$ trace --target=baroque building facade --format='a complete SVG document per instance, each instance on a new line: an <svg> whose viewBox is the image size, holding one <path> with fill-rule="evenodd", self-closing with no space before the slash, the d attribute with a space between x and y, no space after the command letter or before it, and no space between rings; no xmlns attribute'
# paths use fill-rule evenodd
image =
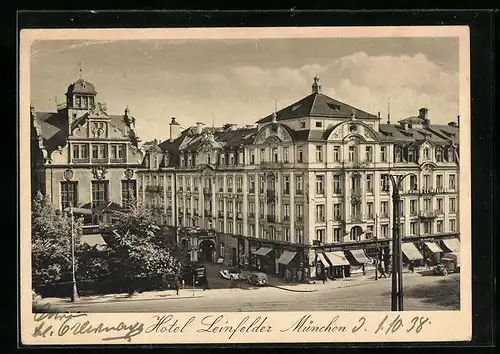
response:
<svg viewBox="0 0 500 354"><path fill-rule="evenodd" d="M322 94L319 79L315 76L310 95L257 121L256 125L240 127L230 124L220 128L206 127L201 123L182 131L174 117L170 124L170 139L148 147L141 167L137 171L138 201L161 210L168 225L193 230L195 236L180 232L180 238L193 260L218 261L233 265L249 264L258 269L283 275L286 267L299 268L312 279L328 267L330 275L343 276L358 265L363 267L375 257L388 265L390 256L393 221L392 189L389 176L405 176L401 186L400 223L405 261L412 262L437 257L445 251L458 251L459 237L458 204L459 182L459 124L432 124L428 109L421 108L417 115L400 120L397 124L383 123L379 115L373 115Z"/></svg>
<svg viewBox="0 0 500 354"><path fill-rule="evenodd" d="M67 87L65 102L58 104L56 112L37 112L35 107L31 106L31 126L32 196L39 191L49 196L54 207L60 210L68 210L71 205L75 213L85 216L85 224L99 224L107 216L106 210L125 208L131 203L135 203L137 198L137 185L135 172L143 160L143 154L138 148L138 139L135 132L135 118L130 115L130 110L126 108L123 115L108 114L106 104L97 101L97 92L93 84L81 78Z"/></svg>

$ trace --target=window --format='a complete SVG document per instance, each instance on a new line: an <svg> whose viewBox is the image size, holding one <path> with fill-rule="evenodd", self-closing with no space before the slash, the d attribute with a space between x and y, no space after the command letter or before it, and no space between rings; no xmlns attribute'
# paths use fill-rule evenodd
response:
<svg viewBox="0 0 500 354"><path fill-rule="evenodd" d="M333 178L333 193L336 194L341 194L340 179L341 176L339 175L334 175Z"/></svg>
<svg viewBox="0 0 500 354"><path fill-rule="evenodd" d="M296 229L295 231L295 235L296 243L301 244L305 243L304 242L304 230L302 229Z"/></svg>
<svg viewBox="0 0 500 354"><path fill-rule="evenodd" d="M368 162L372 162L373 158L373 151L372 146L366 146L366 150L365 154L366 152L365 160Z"/></svg>
<svg viewBox="0 0 500 354"><path fill-rule="evenodd" d="M438 174L437 176L436 174L436 188L438 189L442 189L444 188L443 183L443 176L442 174Z"/></svg>
<svg viewBox="0 0 500 354"><path fill-rule="evenodd" d="M225 165L225 155L226 154L222 153L220 155L220 163L221 165Z"/></svg>
<svg viewBox="0 0 500 354"><path fill-rule="evenodd" d="M303 193L303 186L304 188L303 180L303 176L296 176L296 194L298 195L302 195Z"/></svg>
<svg viewBox="0 0 500 354"><path fill-rule="evenodd" d="M333 151L334 162L340 162L340 147L338 146L334 146L333 150L334 152Z"/></svg>
<svg viewBox="0 0 500 354"><path fill-rule="evenodd" d="M455 152L453 148L449 148L448 151L448 162L454 162L455 160Z"/></svg>
<svg viewBox="0 0 500 354"><path fill-rule="evenodd" d="M443 222L442 220L438 220L436 223L436 229L437 233L443 233Z"/></svg>
<svg viewBox="0 0 500 354"><path fill-rule="evenodd" d="M266 233L263 225L261 225L260 228L259 233L259 237L264 238L266 237Z"/></svg>
<svg viewBox="0 0 500 354"><path fill-rule="evenodd" d="M265 187L264 189L265 183L264 176L259 176L259 189L261 193L265 193L264 192Z"/></svg>
<svg viewBox="0 0 500 354"><path fill-rule="evenodd" d="M396 149L395 147L395 154L394 161L397 162L402 162L403 160L401 148L397 147Z"/></svg>
<svg viewBox="0 0 500 354"><path fill-rule="evenodd" d="M388 225L384 224L386 225L381 225L381 234L382 238L387 238L388 236Z"/></svg>
<svg viewBox="0 0 500 354"><path fill-rule="evenodd" d="M319 145L317 145L316 148L316 161L319 162L323 162L323 146Z"/></svg>
<svg viewBox="0 0 500 354"><path fill-rule="evenodd" d="M374 216L373 209L373 204L372 202L368 202L367 205L368 212L368 216L371 220Z"/></svg>
<svg viewBox="0 0 500 354"><path fill-rule="evenodd" d="M335 228L333 231L333 241L336 242L340 242L341 240L341 229L339 228Z"/></svg>
<svg viewBox="0 0 500 354"><path fill-rule="evenodd" d="M249 192L251 193L255 193L255 180L254 176L249 176L249 182L248 184L249 188Z"/></svg>
<svg viewBox="0 0 500 354"><path fill-rule="evenodd" d="M206 155L206 162L209 166L211 163L211 155L212 154L208 153Z"/></svg>
<svg viewBox="0 0 500 354"><path fill-rule="evenodd" d="M250 216L255 216L255 203L253 202L249 202L248 207L248 211Z"/></svg>
<svg viewBox="0 0 500 354"><path fill-rule="evenodd" d="M381 146L380 149L381 162L386 162L387 160L386 152L386 148L385 146Z"/></svg>
<svg viewBox="0 0 500 354"><path fill-rule="evenodd" d="M349 146L348 158L349 162L354 162L355 160L355 147L353 146Z"/></svg>
<svg viewBox="0 0 500 354"><path fill-rule="evenodd" d="M417 235L417 223L415 222L410 222L410 235Z"/></svg>
<svg viewBox="0 0 500 354"><path fill-rule="evenodd" d="M439 164L439 162L443 162L443 153L441 149L440 148L436 150L436 160Z"/></svg>
<svg viewBox="0 0 500 354"><path fill-rule="evenodd" d="M290 205L288 204L283 204L283 220L287 221L290 220Z"/></svg>
<svg viewBox="0 0 500 354"><path fill-rule="evenodd" d="M111 159L121 159L125 158L125 144L112 144L111 147Z"/></svg>
<svg viewBox="0 0 500 354"><path fill-rule="evenodd" d="M413 148L408 148L408 162L415 162L415 157Z"/></svg>
<svg viewBox="0 0 500 354"><path fill-rule="evenodd" d="M71 206L76 207L78 206L78 197L77 192L78 186L78 182L74 181L65 181L61 182L61 209L63 210Z"/></svg>
<svg viewBox="0 0 500 354"><path fill-rule="evenodd" d="M236 228L236 234L238 235L242 235L243 233L243 227L242 223L238 222L237 221Z"/></svg>
<svg viewBox="0 0 500 354"><path fill-rule="evenodd" d="M306 127L306 122L305 121L301 121L299 124L299 126L302 130L303 129Z"/></svg>
<svg viewBox="0 0 500 354"><path fill-rule="evenodd" d="M255 237L255 226L254 224L250 224L249 226L250 234L251 237Z"/></svg>
<svg viewBox="0 0 500 354"><path fill-rule="evenodd" d="M264 162L265 160L265 149L260 149L260 163Z"/></svg>
<svg viewBox="0 0 500 354"><path fill-rule="evenodd" d="M228 224L228 232L229 234L233 234L234 230L234 226L233 221L228 221L227 226Z"/></svg>
<svg viewBox="0 0 500 354"><path fill-rule="evenodd" d="M325 229L317 229L316 232L316 240L317 240L322 243L325 243Z"/></svg>
<svg viewBox="0 0 500 354"><path fill-rule="evenodd" d="M103 159L107 158L107 145L103 144L93 144L92 147L92 158L97 159Z"/></svg>
<svg viewBox="0 0 500 354"><path fill-rule="evenodd" d="M410 200L410 215L416 215L416 208L417 200Z"/></svg>
<svg viewBox="0 0 500 354"><path fill-rule="evenodd" d="M322 175L318 175L320 176L316 176L316 194L319 195L323 195L324 193L324 176Z"/></svg>
<svg viewBox="0 0 500 354"><path fill-rule="evenodd" d="M296 204L296 208L295 212L296 220L299 221L303 221L303 215L304 217L303 210L303 205L301 204Z"/></svg>
<svg viewBox="0 0 500 354"><path fill-rule="evenodd" d="M321 128L322 126L322 121L316 121L315 124L316 128Z"/></svg>
<svg viewBox="0 0 500 354"><path fill-rule="evenodd" d="M108 181L92 181L92 206L93 208L103 203L108 201Z"/></svg>
<svg viewBox="0 0 500 354"><path fill-rule="evenodd" d="M325 205L323 204L319 205L316 205L316 222L325 222Z"/></svg>
<svg viewBox="0 0 500 354"><path fill-rule="evenodd" d="M451 190L455 190L456 188L456 175L454 174L450 174L449 177L449 189Z"/></svg>
<svg viewBox="0 0 500 354"><path fill-rule="evenodd" d="M284 241L286 242L290 242L290 230L291 229L287 228L282 229L284 230Z"/></svg>
<svg viewBox="0 0 500 354"><path fill-rule="evenodd" d="M425 199L424 200L424 211L430 211L432 207L431 208L432 204L432 200L428 198L427 198Z"/></svg>
<svg viewBox="0 0 500 354"><path fill-rule="evenodd" d="M422 153L423 159L424 159L428 160L429 158L429 148L425 147L424 147L422 151Z"/></svg>
<svg viewBox="0 0 500 354"><path fill-rule="evenodd" d="M334 220L336 220L337 221L341 219L341 204L337 203L335 204L334 205L333 212L334 216Z"/></svg>
<svg viewBox="0 0 500 354"><path fill-rule="evenodd" d="M73 159L88 159L89 157L89 146L86 144L74 144L73 147Z"/></svg>
<svg viewBox="0 0 500 354"><path fill-rule="evenodd" d="M456 211L456 199L454 198L450 198L449 201L449 212L451 213L455 213Z"/></svg>
<svg viewBox="0 0 500 354"><path fill-rule="evenodd" d="M123 180L121 184L122 186L122 207L127 208L131 207L131 206L135 205L136 201L136 191L137 189L135 180Z"/></svg>
<svg viewBox="0 0 500 354"><path fill-rule="evenodd" d="M285 195L289 195L290 193L290 177L288 176L284 176L283 179L283 194Z"/></svg>
<svg viewBox="0 0 500 354"><path fill-rule="evenodd" d="M380 205L381 207L381 216L383 217L387 217L388 215L388 202L386 201L382 201Z"/></svg>
<svg viewBox="0 0 500 354"><path fill-rule="evenodd" d="M366 184L367 192L369 193L373 193L373 175L371 174L367 174L366 177Z"/></svg>
<svg viewBox="0 0 500 354"><path fill-rule="evenodd" d="M431 230L432 228L431 223L429 221L425 221L424 223L423 221L424 234L429 234L433 231Z"/></svg>
<svg viewBox="0 0 500 354"><path fill-rule="evenodd" d="M235 161L234 154L232 153L230 153L229 158L229 165L234 165Z"/></svg>
<svg viewBox="0 0 500 354"><path fill-rule="evenodd" d="M223 221L219 221L218 225L219 231L220 232L224 232L225 230L224 226L225 226Z"/></svg>
<svg viewBox="0 0 500 354"><path fill-rule="evenodd" d="M264 202L259 202L259 210L260 218L264 218Z"/></svg>
<svg viewBox="0 0 500 354"><path fill-rule="evenodd" d="M389 190L389 176L386 174L382 174L381 177L381 190L384 192L388 192Z"/></svg>
<svg viewBox="0 0 500 354"><path fill-rule="evenodd" d="M217 177L217 185L220 192L222 192L224 190L223 177Z"/></svg>
<svg viewBox="0 0 500 354"><path fill-rule="evenodd" d="M250 164L253 165L255 164L255 151L253 148L250 152Z"/></svg>
<svg viewBox="0 0 500 354"><path fill-rule="evenodd" d="M443 200L442 198L438 198L437 201L437 210L439 214L443 214L443 209L444 211L443 204Z"/></svg>
<svg viewBox="0 0 500 354"><path fill-rule="evenodd" d="M297 152L297 162L301 163L304 162L303 159L303 149L302 147L298 147Z"/></svg>
<svg viewBox="0 0 500 354"><path fill-rule="evenodd" d="M417 176L413 175L411 175L409 176L410 180L410 190L414 191L418 189L417 180Z"/></svg>
<svg viewBox="0 0 500 354"><path fill-rule="evenodd" d="M454 219L450 219L449 222L449 228L450 232L452 232L456 231L456 220Z"/></svg>
<svg viewBox="0 0 500 354"><path fill-rule="evenodd" d="M272 161L276 163L278 162L278 150L277 148L273 148L272 151Z"/></svg>
<svg viewBox="0 0 500 354"><path fill-rule="evenodd" d="M283 150L283 162L287 163L288 161L289 163L289 149L288 147L284 147Z"/></svg>
<svg viewBox="0 0 500 354"><path fill-rule="evenodd" d="M426 189L432 188L431 182L430 175L424 175L424 184L423 188Z"/></svg>
<svg viewBox="0 0 500 354"><path fill-rule="evenodd" d="M220 242L219 247L219 255L221 258L225 258L225 250L224 243L222 242Z"/></svg>
<svg viewBox="0 0 500 354"><path fill-rule="evenodd" d="M236 177L236 187L238 192L241 192L242 191L243 179L242 177Z"/></svg>

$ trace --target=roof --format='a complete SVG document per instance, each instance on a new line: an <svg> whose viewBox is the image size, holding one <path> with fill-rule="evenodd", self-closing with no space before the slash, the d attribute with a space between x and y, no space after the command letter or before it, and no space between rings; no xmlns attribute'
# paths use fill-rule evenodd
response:
<svg viewBox="0 0 500 354"><path fill-rule="evenodd" d="M397 142L405 143L409 143L426 140L439 145L446 145L452 143L458 143L458 128L446 125L431 125L421 128L408 128L404 129L401 125L385 124L379 124L379 132L387 139Z"/></svg>
<svg viewBox="0 0 500 354"><path fill-rule="evenodd" d="M86 81L82 79L79 79L74 83L68 86L67 92L66 95L79 94L85 94L96 95L97 93L93 84Z"/></svg>
<svg viewBox="0 0 500 354"><path fill-rule="evenodd" d="M92 247L96 246L99 249L105 248L107 245L101 234L90 234L86 235L82 235L81 238L81 242L88 245L88 246Z"/></svg>
<svg viewBox="0 0 500 354"><path fill-rule="evenodd" d="M374 115L320 93L313 93L300 100L276 112L276 120L279 121L298 118L311 116L349 118L353 113L360 119L378 119L378 117ZM259 120L257 123L262 123L271 122L273 118L273 113Z"/></svg>
<svg viewBox="0 0 500 354"><path fill-rule="evenodd" d="M67 122L66 111L63 110L59 112L36 112L36 123L38 126L38 134L43 138L43 144L49 155L54 151L58 149L58 146L64 147L67 143L67 139L69 135L69 127ZM110 125L126 132L127 123L126 123L123 115L107 115L106 117L109 121ZM135 133L132 129L128 129L128 136L132 143L137 147L138 139ZM88 113L77 119L72 123L72 128L75 128L78 124L83 124L88 117Z"/></svg>

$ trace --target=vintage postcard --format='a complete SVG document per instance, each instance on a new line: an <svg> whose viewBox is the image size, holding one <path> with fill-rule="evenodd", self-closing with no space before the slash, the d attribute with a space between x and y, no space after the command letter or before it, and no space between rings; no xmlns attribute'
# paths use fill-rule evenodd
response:
<svg viewBox="0 0 500 354"><path fill-rule="evenodd" d="M21 30L20 38L20 204L21 338L23 344L133 344L345 342L462 341L471 339L471 247L469 35L468 27L348 27L127 29L59 29Z"/></svg>

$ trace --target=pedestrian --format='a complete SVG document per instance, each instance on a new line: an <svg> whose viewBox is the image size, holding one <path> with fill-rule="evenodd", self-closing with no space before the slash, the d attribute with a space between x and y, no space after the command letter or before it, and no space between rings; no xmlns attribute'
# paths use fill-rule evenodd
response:
<svg viewBox="0 0 500 354"><path fill-rule="evenodd" d="M384 268L380 263L379 265L379 269L378 269L380 274L380 278L387 278L387 276L385 272Z"/></svg>
<svg viewBox="0 0 500 354"><path fill-rule="evenodd" d="M411 262L409 264L409 269L410 269L413 274L414 272L414 264L415 263Z"/></svg>
<svg viewBox="0 0 500 354"><path fill-rule="evenodd" d="M208 288L209 290L209 286L207 277L205 276L203 280L203 291L207 290Z"/></svg>
<svg viewBox="0 0 500 354"><path fill-rule="evenodd" d="M176 295L179 295L179 291L180 285L179 277L176 273L175 280L175 285Z"/></svg>
<svg viewBox="0 0 500 354"><path fill-rule="evenodd" d="M362 268L363 275L366 275L365 264L364 265L363 263Z"/></svg>

